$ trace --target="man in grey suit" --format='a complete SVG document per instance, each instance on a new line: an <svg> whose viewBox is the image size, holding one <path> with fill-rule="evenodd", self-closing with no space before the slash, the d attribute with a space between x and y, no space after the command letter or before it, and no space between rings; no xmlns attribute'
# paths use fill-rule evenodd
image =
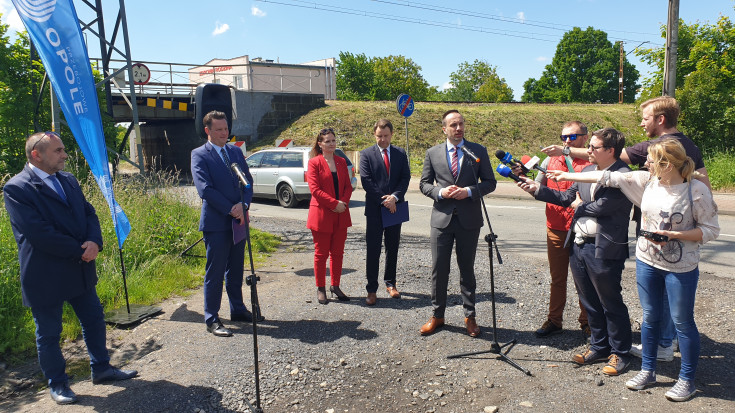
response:
<svg viewBox="0 0 735 413"><path fill-rule="evenodd" d="M486 149L481 145L464 140L465 120L457 110L449 110L442 115L442 129L446 137L446 141L427 150L420 182L421 193L434 200L431 218L432 290L433 317L419 329L422 335L432 334L437 328L443 326L452 247L456 245L457 262L460 272L460 282L467 332L472 337L479 337L480 331L475 319L475 282L474 265L478 238L483 222L480 198L496 189L496 182ZM476 161L462 149L466 149L476 157Z"/></svg>

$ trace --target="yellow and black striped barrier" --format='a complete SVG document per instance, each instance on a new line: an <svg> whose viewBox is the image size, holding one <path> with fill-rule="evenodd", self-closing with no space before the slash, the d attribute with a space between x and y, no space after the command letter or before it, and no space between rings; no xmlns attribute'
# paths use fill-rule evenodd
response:
<svg viewBox="0 0 735 413"><path fill-rule="evenodd" d="M147 98L146 106L152 107L156 107L166 109L182 111L186 112L189 111L189 105L186 103L170 101L171 100L164 100L151 98Z"/></svg>

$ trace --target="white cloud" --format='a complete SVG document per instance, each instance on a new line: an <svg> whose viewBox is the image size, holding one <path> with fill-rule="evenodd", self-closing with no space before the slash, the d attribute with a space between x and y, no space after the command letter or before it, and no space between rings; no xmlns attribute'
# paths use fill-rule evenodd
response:
<svg viewBox="0 0 735 413"><path fill-rule="evenodd" d="M2 15L3 24L7 24L9 27L9 33L12 33L13 31L20 32L25 31L25 27L22 22L17 12L9 0L0 0L0 12Z"/></svg>
<svg viewBox="0 0 735 413"><path fill-rule="evenodd" d="M446 81L440 88L440 90L446 90L451 89L455 86L449 81Z"/></svg>
<svg viewBox="0 0 735 413"><path fill-rule="evenodd" d="M222 34L226 32L230 29L229 25L226 23L221 23L218 21L216 22L216 26L212 34L213 36L217 36Z"/></svg>
<svg viewBox="0 0 735 413"><path fill-rule="evenodd" d="M256 17L265 17L267 13L257 7L256 6L252 6L251 9L251 14Z"/></svg>
<svg viewBox="0 0 735 413"><path fill-rule="evenodd" d="M516 16L521 23L525 23L526 18L525 17L525 13L521 11L516 14Z"/></svg>
<svg viewBox="0 0 735 413"><path fill-rule="evenodd" d="M535 60L539 62L545 62L549 60L549 58L544 56L540 56L535 59Z"/></svg>

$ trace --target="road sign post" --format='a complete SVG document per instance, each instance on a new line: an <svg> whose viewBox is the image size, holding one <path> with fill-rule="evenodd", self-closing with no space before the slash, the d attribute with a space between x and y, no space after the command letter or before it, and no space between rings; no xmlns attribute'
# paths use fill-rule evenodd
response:
<svg viewBox="0 0 735 413"><path fill-rule="evenodd" d="M407 157L409 160L409 166L410 166L409 143L408 121L408 117L411 116L414 110L414 102L412 98L407 94L402 94L397 97L396 103L398 112L404 117L405 125L406 141L406 145L405 149Z"/></svg>

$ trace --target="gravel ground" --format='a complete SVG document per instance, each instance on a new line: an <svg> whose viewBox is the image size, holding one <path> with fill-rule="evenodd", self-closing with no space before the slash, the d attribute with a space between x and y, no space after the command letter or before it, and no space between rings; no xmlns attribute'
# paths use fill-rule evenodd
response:
<svg viewBox="0 0 735 413"><path fill-rule="evenodd" d="M342 289L354 299L345 303L333 300L326 307L317 303L313 278L311 237L303 222L254 218L252 226L283 236L282 248L259 271L258 293L266 321L258 327L261 403L265 412L485 412L548 411L584 412L593 411L692 411L723 412L735 410L735 370L732 364L735 353L733 279L701 274L695 314L702 337L702 350L696 382L698 393L689 403L669 403L663 395L677 379L680 359L658 365L658 386L634 393L623 386L638 370L641 362L635 358L628 373L612 378L601 373L602 363L580 368L570 361L572 355L585 349L586 343L576 324L576 295L570 276L566 314L568 331L548 339L537 339L532 332L543 323L547 308L549 275L546 262L503 253L503 239L499 239L502 266L494 255L498 343L518 340L508 355L533 374L529 377L491 353L449 360L446 355L492 349L493 342L489 260L485 243L479 245L476 263L478 282L478 321L484 333L475 340L465 334L456 265L452 268L446 326L433 336L421 337L417 329L430 317L430 254L427 237L403 237L400 253L398 286L403 299L391 299L379 289L377 306L369 307L364 304L364 234L351 230L346 249ZM65 348L71 366L78 365L72 388L81 399L74 407L55 406L42 386L37 362L4 370L4 391L0 395L0 409L7 411L212 412L245 412L255 398L252 328L250 324L229 322L225 300L222 315L225 325L233 329L235 337L217 338L206 332L203 322L201 290L162 303L164 312L129 330L109 330L113 362L140 370L140 378L109 385L92 386L84 351L77 342ZM634 324L634 341L639 343L641 312L635 289L633 261L626 262L623 291Z"/></svg>

